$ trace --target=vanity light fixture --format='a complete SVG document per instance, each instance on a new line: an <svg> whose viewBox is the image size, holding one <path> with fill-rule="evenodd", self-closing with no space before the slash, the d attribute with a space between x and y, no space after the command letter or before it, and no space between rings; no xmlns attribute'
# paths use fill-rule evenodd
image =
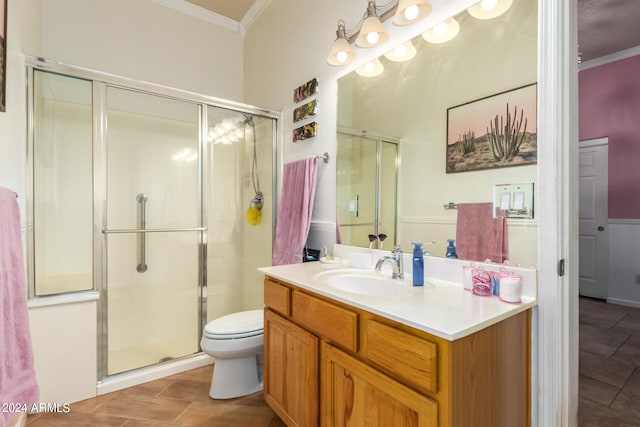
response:
<svg viewBox="0 0 640 427"><path fill-rule="evenodd" d="M426 0L400 0L393 21L394 25L408 25L423 19L431 13L432 7Z"/></svg>
<svg viewBox="0 0 640 427"><path fill-rule="evenodd" d="M388 34L384 29L381 21L376 9L375 1L368 1L366 16L355 42L356 46L363 48L369 48L377 46L385 42L388 38Z"/></svg>
<svg viewBox="0 0 640 427"><path fill-rule="evenodd" d="M484 20L492 19L501 15L507 11L511 6L514 0L482 0L467 9L468 13L473 17L477 19Z"/></svg>
<svg viewBox="0 0 640 427"><path fill-rule="evenodd" d="M422 33L422 37L428 42L436 44L444 43L449 41L453 39L458 33L460 29L459 24L455 18L451 17L441 22L433 27Z"/></svg>
<svg viewBox="0 0 640 427"><path fill-rule="evenodd" d="M392 61L399 62L404 62L409 60L413 58L416 54L416 50L411 40L407 40L407 41L384 54L386 58Z"/></svg>
<svg viewBox="0 0 640 427"><path fill-rule="evenodd" d="M343 20L338 21L337 37L333 43L326 62L331 65L346 65L355 59L356 55L351 49L350 44L355 42L356 46L362 48L371 48L382 44L390 37L381 23L392 17L394 25L408 25L423 19L431 13L432 5L426 0L391 0L383 6L378 7L374 0L367 0L367 9L361 19L361 25L348 31Z"/></svg>
<svg viewBox="0 0 640 427"><path fill-rule="evenodd" d="M343 20L338 20L338 28L336 33L337 37L333 43L330 53L326 61L331 65L345 65L353 61L356 56L350 46L350 44L346 36L345 24Z"/></svg>
<svg viewBox="0 0 640 427"><path fill-rule="evenodd" d="M372 77L380 75L384 71L384 67L378 58L376 58L355 70L358 75L365 77Z"/></svg>

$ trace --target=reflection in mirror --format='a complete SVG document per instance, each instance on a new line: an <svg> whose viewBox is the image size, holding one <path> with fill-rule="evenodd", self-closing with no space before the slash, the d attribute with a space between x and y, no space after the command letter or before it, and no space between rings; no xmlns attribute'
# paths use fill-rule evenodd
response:
<svg viewBox="0 0 640 427"><path fill-rule="evenodd" d="M338 132L337 181L337 210L343 244L376 248L392 247L396 241L396 208L398 151L397 141L390 137L363 135L359 132L341 127Z"/></svg>
<svg viewBox="0 0 640 427"><path fill-rule="evenodd" d="M397 243L406 251L410 251L410 241L437 241L429 250L436 256L445 256L448 239L456 239L457 209L444 209L444 204L479 203L491 202L494 183L536 182L536 164L513 167L498 167L454 173L446 173L447 129L447 109L456 106L534 83L537 79L537 0L515 0L511 8L497 19L478 20L464 12L455 17L460 26L458 35L448 43L432 44L419 36L412 40L417 52L414 58L406 62L394 62L385 57L379 57L385 71L376 77L364 77L353 72L338 80L338 126L365 130L369 133L391 135L400 138L399 148L403 164L399 170ZM509 219L507 223L508 257L512 264L527 266L535 264L537 256L537 233L535 220ZM353 244L368 245L368 240L361 239ZM338 191L338 198L345 196ZM342 154L339 150L338 162Z"/></svg>

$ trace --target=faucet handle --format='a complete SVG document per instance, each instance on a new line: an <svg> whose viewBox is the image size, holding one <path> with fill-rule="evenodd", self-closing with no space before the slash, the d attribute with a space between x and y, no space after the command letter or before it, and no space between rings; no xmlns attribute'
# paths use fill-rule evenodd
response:
<svg viewBox="0 0 640 427"><path fill-rule="evenodd" d="M392 252L393 255L395 256L399 256L403 253L402 252L400 245L394 245Z"/></svg>

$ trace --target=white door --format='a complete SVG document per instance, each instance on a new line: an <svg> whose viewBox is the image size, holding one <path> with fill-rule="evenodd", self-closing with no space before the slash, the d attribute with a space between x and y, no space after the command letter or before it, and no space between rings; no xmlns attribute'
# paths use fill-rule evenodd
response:
<svg viewBox="0 0 640 427"><path fill-rule="evenodd" d="M608 245L609 237L607 224L608 218L608 138L580 141L579 148L579 289L580 295L595 298L606 299L608 295Z"/></svg>

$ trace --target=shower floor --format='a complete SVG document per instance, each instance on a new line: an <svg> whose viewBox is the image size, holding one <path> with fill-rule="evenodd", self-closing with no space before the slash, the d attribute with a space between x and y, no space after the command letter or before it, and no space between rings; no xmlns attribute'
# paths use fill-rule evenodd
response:
<svg viewBox="0 0 640 427"><path fill-rule="evenodd" d="M132 347L115 350L108 353L108 375L112 375L170 360L199 352L198 342L194 342L193 336L188 337L184 337L175 339L170 342L155 342L137 345Z"/></svg>

